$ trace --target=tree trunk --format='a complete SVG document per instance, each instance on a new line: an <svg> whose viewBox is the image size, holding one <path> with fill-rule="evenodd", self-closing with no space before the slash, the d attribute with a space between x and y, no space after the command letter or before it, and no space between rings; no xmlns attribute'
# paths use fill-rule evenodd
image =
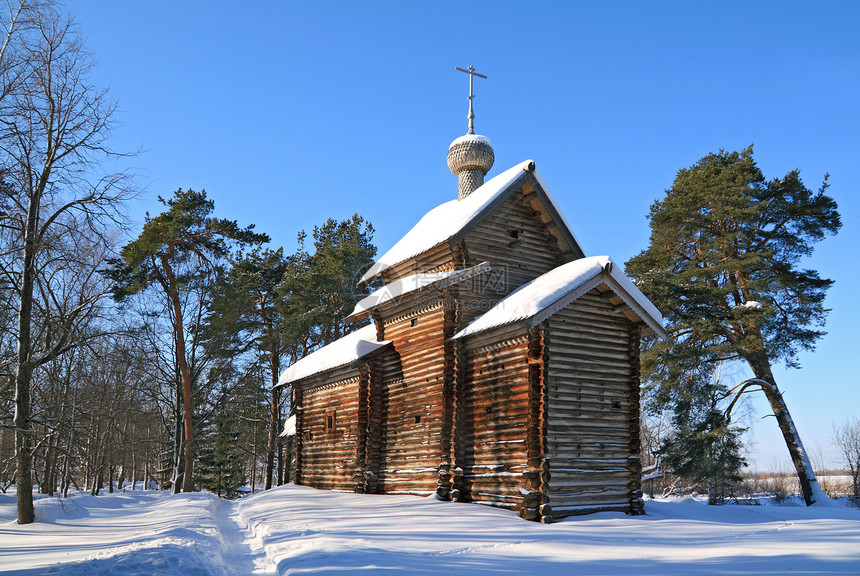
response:
<svg viewBox="0 0 860 576"><path fill-rule="evenodd" d="M52 437L46 442L45 461L42 479L39 488L40 493L45 494L49 496L53 496L56 489L56 484L55 463L59 434L55 432Z"/></svg>
<svg viewBox="0 0 860 576"><path fill-rule="evenodd" d="M39 195L30 196L27 212L27 220L24 239L24 252L20 283L20 299L18 315L17 362L15 381L15 411L13 424L15 428L17 472L17 502L18 524L32 523L35 519L33 501L31 437L31 401L30 394L33 369L31 362L31 327L34 285L37 223L40 201Z"/></svg>
<svg viewBox="0 0 860 576"><path fill-rule="evenodd" d="M796 470L803 498L807 506L811 505L825 496L819 486L813 469L808 456L797 431L781 393L777 387L769 363L761 362L750 362L756 377L771 384L771 386L761 386L776 418L780 429L782 433L791 458Z"/></svg>
<svg viewBox="0 0 860 576"><path fill-rule="evenodd" d="M65 456L63 472L63 498L67 497L70 485L70 478L71 470L70 460L72 456L72 452L75 442L77 403L77 388L73 388L73 394L71 410L71 420L67 450Z"/></svg>
<svg viewBox="0 0 860 576"><path fill-rule="evenodd" d="M176 281L169 260L169 255L161 256L162 264L169 289L168 294L173 308L175 325L174 329L177 363L179 367L182 381L183 401L184 447L184 471L182 488L183 492L193 492L193 420L192 397L192 383L186 355L184 335L183 317L180 299L176 289Z"/></svg>
<svg viewBox="0 0 860 576"><path fill-rule="evenodd" d="M176 379L176 401L174 413L174 431L172 461L171 485L172 493L176 494L180 492L180 479L182 472L181 458L182 446L182 383L181 377Z"/></svg>
<svg viewBox="0 0 860 576"><path fill-rule="evenodd" d="M278 445L277 458L278 463L277 470L277 485L280 486L284 484L284 474L285 470L284 453L284 443L279 439ZM280 429L280 422L279 427Z"/></svg>
<svg viewBox="0 0 860 576"><path fill-rule="evenodd" d="M131 490L134 491L137 478L137 464L135 456L134 447L131 456L132 460L131 477Z"/></svg>
<svg viewBox="0 0 860 576"><path fill-rule="evenodd" d="M270 421L267 448L265 489L268 490L272 488L275 463L275 454L278 440L280 416L280 390L277 386L279 377L280 365L279 359L275 345L272 343L269 353L270 355L272 388L271 398ZM274 330L270 325L267 329L270 336L269 340L273 343L274 339L271 336Z"/></svg>
<svg viewBox="0 0 860 576"><path fill-rule="evenodd" d="M286 443L286 448L284 452L284 483L290 483L292 480L292 465L293 459L294 437L288 437Z"/></svg>
<svg viewBox="0 0 860 576"><path fill-rule="evenodd" d="M31 373L26 366L19 365L16 380L15 411L14 419L17 474L16 480L17 488L17 511L19 524L26 524L31 523L35 520L33 501L32 463L30 427L30 392L29 385ZM21 347L19 338L19 352Z"/></svg>

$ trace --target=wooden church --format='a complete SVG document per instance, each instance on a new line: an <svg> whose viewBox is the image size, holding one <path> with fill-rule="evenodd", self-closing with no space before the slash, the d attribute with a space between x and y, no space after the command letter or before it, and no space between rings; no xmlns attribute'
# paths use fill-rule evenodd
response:
<svg viewBox="0 0 860 576"><path fill-rule="evenodd" d="M373 319L370 324L296 362L283 373L278 386L290 386L296 414L296 483L322 489L375 493L435 495L442 498L514 509L525 519L547 522L569 515L611 510L640 514L643 509L639 452L639 354L641 334L654 333L665 338L661 314L607 256L586 257L532 161L523 162L483 183L495 157L488 138L474 134L470 96L469 132L449 146L448 166L458 177L458 197L431 210L359 280L362 288L379 276L385 285L360 302L347 320Z"/></svg>

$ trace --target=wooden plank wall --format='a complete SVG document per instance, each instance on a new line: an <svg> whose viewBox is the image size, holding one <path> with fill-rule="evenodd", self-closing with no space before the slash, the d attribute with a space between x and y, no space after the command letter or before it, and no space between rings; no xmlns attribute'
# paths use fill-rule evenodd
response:
<svg viewBox="0 0 860 576"><path fill-rule="evenodd" d="M554 237L548 232L539 215L531 206L521 191L516 191L489 216L465 237L465 247L468 257L467 266L472 266L484 261L490 262L493 269L491 287L501 297L566 261Z"/></svg>
<svg viewBox="0 0 860 576"><path fill-rule="evenodd" d="M527 467L528 454L527 439L527 424L529 412L528 339L524 329L519 326L507 327L468 339L464 349L467 360L465 369L458 374L465 380L458 388L462 396L462 429L458 431L457 441L461 443L458 466L462 469L462 478L459 483L459 499L509 508L519 508L522 502L523 473Z"/></svg>
<svg viewBox="0 0 860 576"><path fill-rule="evenodd" d="M381 274L384 284L388 284L396 280L413 274L434 272L451 270L455 269L453 257L451 250L447 242L445 242L423 253L413 257L384 270Z"/></svg>
<svg viewBox="0 0 860 576"><path fill-rule="evenodd" d="M361 378L360 371L343 369L331 373L331 383L321 385L321 380L312 380L302 383L301 399L302 407L300 427L297 431L300 435L300 464L297 468L299 483L316 488L345 491L354 491L358 463L356 457L359 447L359 386ZM329 428L326 422L329 416L334 416L334 428Z"/></svg>
<svg viewBox="0 0 860 576"><path fill-rule="evenodd" d="M436 491L439 466L442 460L444 414L445 350L443 334L445 318L445 305L438 299L420 310L384 319L384 338L393 342L395 350L401 351L402 378L382 385L380 392L380 414L386 415L379 425L380 438L378 490L387 493L403 493L428 494Z"/></svg>
<svg viewBox="0 0 860 576"><path fill-rule="evenodd" d="M633 343L631 322L621 314L615 314L611 303L594 290L546 320L545 353L547 392L547 455L550 461L549 497L554 518L609 509L635 513L632 504L639 497L638 436L638 337Z"/></svg>
<svg viewBox="0 0 860 576"><path fill-rule="evenodd" d="M367 439L365 447L365 484L362 491L369 493L381 493L384 489L379 478L379 472L383 462L386 448L383 441L383 431L388 418L388 412L387 389L402 381L403 377L400 354L392 348L388 348L382 353L374 357L369 363L369 370L367 412Z"/></svg>

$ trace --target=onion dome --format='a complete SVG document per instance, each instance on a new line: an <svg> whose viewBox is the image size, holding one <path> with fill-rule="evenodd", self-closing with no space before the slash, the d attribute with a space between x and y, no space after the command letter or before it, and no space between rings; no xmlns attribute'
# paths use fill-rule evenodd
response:
<svg viewBox="0 0 860 576"><path fill-rule="evenodd" d="M449 147L447 155L447 164L449 168L458 178L458 199L462 200L484 183L484 177L494 164L494 153L489 139L483 136L469 133L454 140Z"/></svg>

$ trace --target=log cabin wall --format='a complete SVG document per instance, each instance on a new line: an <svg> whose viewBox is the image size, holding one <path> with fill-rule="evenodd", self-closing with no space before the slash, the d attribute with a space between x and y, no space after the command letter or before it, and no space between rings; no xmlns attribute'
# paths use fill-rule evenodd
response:
<svg viewBox="0 0 860 576"><path fill-rule="evenodd" d="M547 493L555 517L609 510L637 513L635 504L640 496L638 457L639 451L638 418L639 377L638 370L638 329L622 314L617 314L612 303L595 289L545 321L544 356L547 392L547 455L549 460L550 479Z"/></svg>
<svg viewBox="0 0 860 576"><path fill-rule="evenodd" d="M542 222L539 214L526 199L531 190L527 182L523 187L512 194L478 225L466 235L464 241L467 257L466 266L474 266L483 262L489 262L493 269L489 276L485 275L474 278L486 294L494 294L496 301L514 290L573 258L569 255L564 255L558 246L558 240L547 231L547 225Z"/></svg>
<svg viewBox="0 0 860 576"><path fill-rule="evenodd" d="M416 310L417 302L402 302L404 313L382 319L384 338L391 341L400 355L402 378L384 383L380 392L380 414L386 414L380 425L380 447L378 479L378 490L387 493L430 494L436 490L438 473L443 447L445 363L444 344L445 304L438 296L426 301L426 295L416 295L423 307Z"/></svg>
<svg viewBox="0 0 860 576"><path fill-rule="evenodd" d="M453 257L451 250L447 242L441 244L386 269L381 273L383 284L388 284L394 281L408 276L414 274L447 271L455 269Z"/></svg>
<svg viewBox="0 0 860 576"><path fill-rule="evenodd" d="M359 447L359 410L361 374L357 368L342 368L325 372L297 383L302 388L299 394L302 404L300 427L297 422L297 434L301 436L298 449L300 464L297 468L298 483L317 488L344 491L355 491L357 465L356 457Z"/></svg>
<svg viewBox="0 0 860 576"><path fill-rule="evenodd" d="M462 478L457 478L458 499L513 509L521 508L522 502L523 473L527 470L528 461L529 372L528 361L528 336L521 324L497 329L468 338L464 346L460 348L465 356L465 366L457 373L462 382L458 382L458 410L463 410L456 439L459 444L457 465L462 471Z"/></svg>
<svg viewBox="0 0 860 576"><path fill-rule="evenodd" d="M380 471L385 455L384 432L388 418L388 389L395 386L403 381L403 375L400 354L392 348L388 348L382 353L374 357L368 364L370 376L368 384L367 415L367 439L365 447L365 467L364 474L365 484L363 488L356 491L370 493L382 493L384 488L379 477Z"/></svg>

